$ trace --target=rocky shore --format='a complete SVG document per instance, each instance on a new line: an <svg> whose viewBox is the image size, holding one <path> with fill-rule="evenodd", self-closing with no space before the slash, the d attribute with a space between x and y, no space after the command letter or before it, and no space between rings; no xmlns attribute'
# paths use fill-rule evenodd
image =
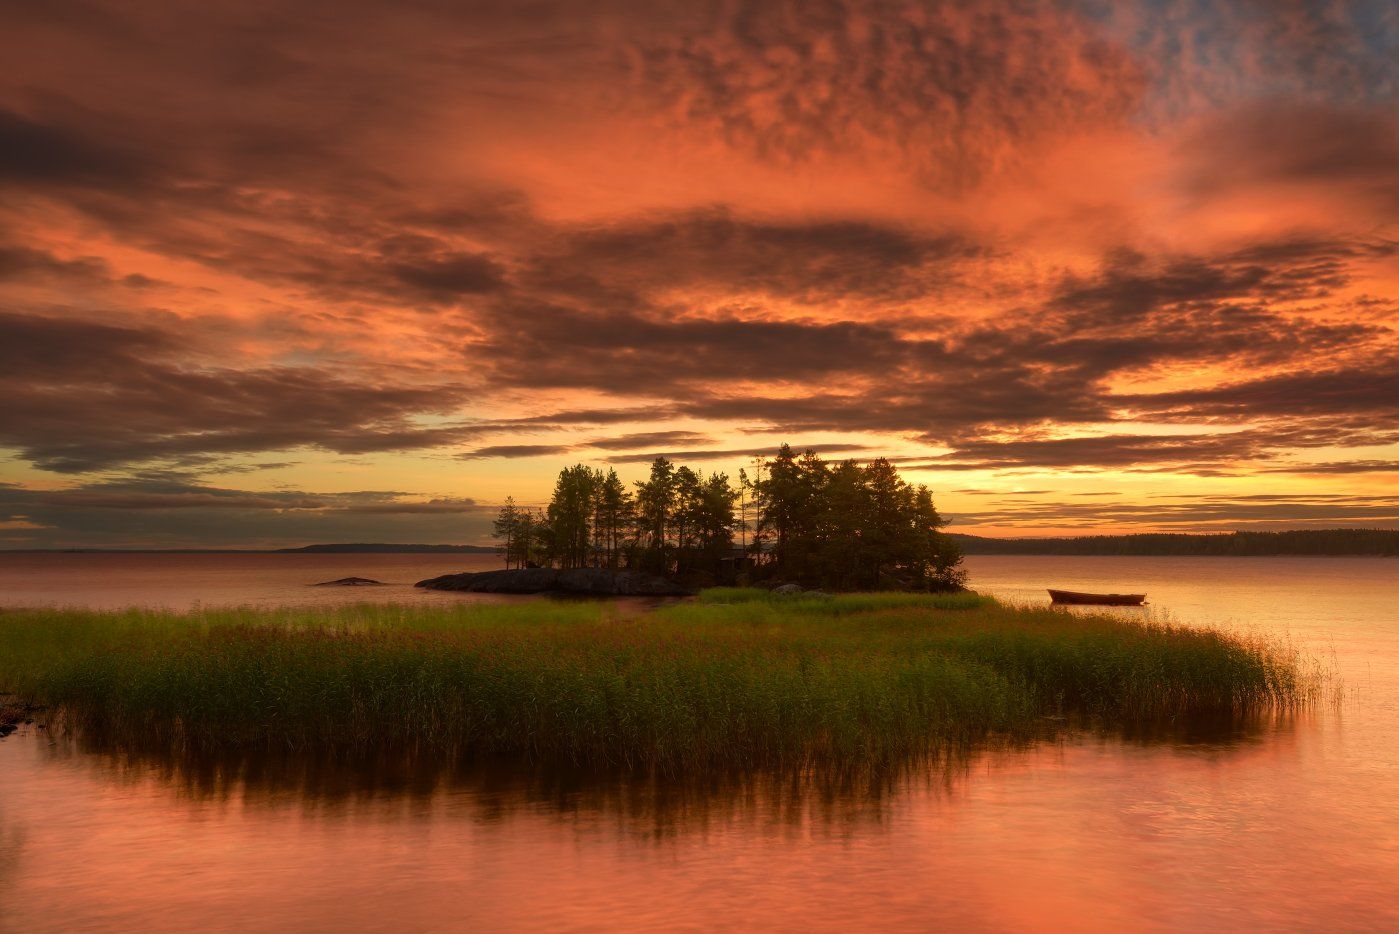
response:
<svg viewBox="0 0 1399 934"><path fill-rule="evenodd" d="M634 571L613 571L605 569L583 568L560 570L548 568L527 568L446 575L418 582L415 586L429 589L464 592L508 594L558 594L604 596L691 596L693 592L666 578Z"/></svg>

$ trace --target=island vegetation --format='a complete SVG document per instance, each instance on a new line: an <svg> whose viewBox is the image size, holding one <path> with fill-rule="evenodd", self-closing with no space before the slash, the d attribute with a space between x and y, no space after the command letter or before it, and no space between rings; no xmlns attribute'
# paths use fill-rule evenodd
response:
<svg viewBox="0 0 1399 934"><path fill-rule="evenodd" d="M497 549L487 545L419 544L370 543L325 543L289 548L276 549L274 553L349 554L367 553L398 554L410 553L433 554L488 554L495 553Z"/></svg>
<svg viewBox="0 0 1399 934"><path fill-rule="evenodd" d="M1245 717L1295 709L1312 698L1313 686L1288 650L1211 631L1096 615L1009 607L975 594L864 594L787 597L759 590L712 589L693 600L628 617L616 603L527 600L508 605L349 606L333 609L158 611L6 610L0 617L0 691L11 691L25 710L46 708L50 726L106 743L151 750L250 749L522 757L536 761L681 772L708 769L897 763L999 737L1031 737L1066 721L1114 729L1204 717Z"/></svg>
<svg viewBox="0 0 1399 934"><path fill-rule="evenodd" d="M927 487L909 485L888 460L827 462L811 450L800 455L784 444L772 459L760 459L734 481L721 471L705 474L659 456L653 463L648 477L629 490L616 473L578 464L560 472L548 505L537 510L517 505L512 497L502 506L493 528L508 568L625 568L666 576L697 585L779 580L834 590L894 589L948 591L962 588L961 554L954 541L940 531L945 524Z"/></svg>

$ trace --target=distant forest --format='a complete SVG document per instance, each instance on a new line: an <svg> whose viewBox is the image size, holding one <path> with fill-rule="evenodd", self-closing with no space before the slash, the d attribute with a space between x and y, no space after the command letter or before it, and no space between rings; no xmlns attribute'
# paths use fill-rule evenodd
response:
<svg viewBox="0 0 1399 934"><path fill-rule="evenodd" d="M1064 538L1030 538L1000 539L953 533L949 535L968 554L1202 556L1284 556L1288 555L1335 556L1399 556L1399 530L1333 529L1271 532L1238 532L1215 534L1164 533Z"/></svg>
<svg viewBox="0 0 1399 934"><path fill-rule="evenodd" d="M648 478L628 488L615 473L580 464L560 471L549 505L539 510L518 506L509 498L498 513L493 532L508 567L546 566L637 569L699 583L780 580L833 589L954 589L962 585L961 554L953 540L939 531L945 525L926 487L907 484L888 461L827 463L812 451L799 455L784 444L772 459L757 459L751 470L741 470L736 482L723 472L704 474L661 457L653 461Z"/></svg>
<svg viewBox="0 0 1399 934"><path fill-rule="evenodd" d="M277 549L277 553L318 553L335 554L358 553L413 553L488 554L495 553L498 549L492 546L438 544L350 543L331 543L329 544L315 544L299 547Z"/></svg>

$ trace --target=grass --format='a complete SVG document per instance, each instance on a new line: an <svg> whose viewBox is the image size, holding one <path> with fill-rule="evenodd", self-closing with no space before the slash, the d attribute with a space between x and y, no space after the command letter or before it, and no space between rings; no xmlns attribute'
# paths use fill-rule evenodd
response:
<svg viewBox="0 0 1399 934"><path fill-rule="evenodd" d="M623 620L609 603L533 601L515 605L357 606L328 610L209 610L186 615L149 611L7 610L0 614L0 689L53 709L55 724L126 744L186 749L255 748L505 755L591 766L618 765L668 771L899 761L992 737L1033 735L1050 715L1084 718L1106 725L1294 709L1310 701L1312 689L1289 652L1217 632L1002 605L975 595L869 594L783 597L755 591L714 589L693 600Z"/></svg>

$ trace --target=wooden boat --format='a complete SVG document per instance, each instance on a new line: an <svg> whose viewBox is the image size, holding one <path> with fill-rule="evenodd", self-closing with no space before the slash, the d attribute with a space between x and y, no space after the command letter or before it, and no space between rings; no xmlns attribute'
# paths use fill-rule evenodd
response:
<svg viewBox="0 0 1399 934"><path fill-rule="evenodd" d="M1056 604L1089 605L1136 606L1144 604L1146 594L1101 594L1077 592L1049 589L1051 601Z"/></svg>

